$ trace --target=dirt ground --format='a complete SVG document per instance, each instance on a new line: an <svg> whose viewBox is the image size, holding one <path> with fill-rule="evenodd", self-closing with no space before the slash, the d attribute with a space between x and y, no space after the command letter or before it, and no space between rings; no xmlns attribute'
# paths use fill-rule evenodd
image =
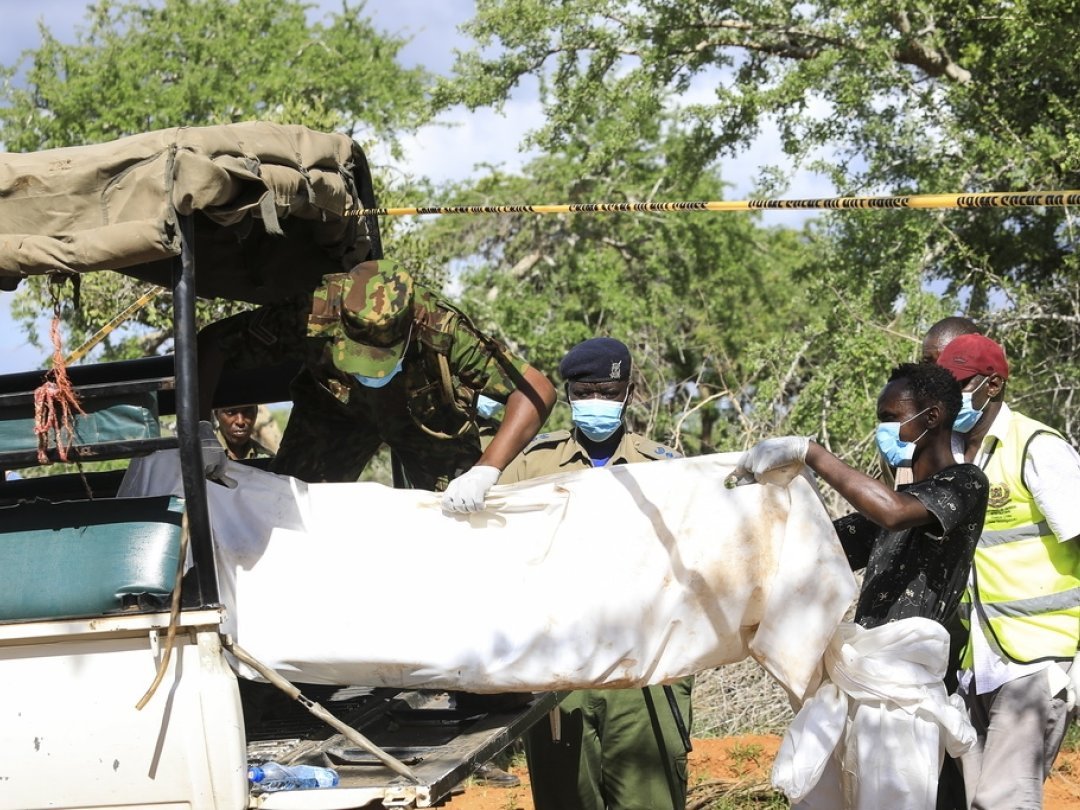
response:
<svg viewBox="0 0 1080 810"><path fill-rule="evenodd" d="M690 807L706 810L723 795L733 796L740 790L745 794L767 790L770 770L780 742L779 736L745 736L694 740L690 763ZM509 768L523 780L519 788L495 788L466 783L464 793L455 796L444 806L450 810L533 810L527 772L523 764ZM1060 754L1044 793L1044 809L1051 810L1080 809L1080 750ZM748 799L745 806L761 806Z"/></svg>

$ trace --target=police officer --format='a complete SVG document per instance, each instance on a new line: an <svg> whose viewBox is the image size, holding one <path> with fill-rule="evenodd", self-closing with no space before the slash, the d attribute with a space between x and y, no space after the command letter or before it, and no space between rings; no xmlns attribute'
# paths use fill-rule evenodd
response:
<svg viewBox="0 0 1080 810"><path fill-rule="evenodd" d="M559 431L538 435L506 469L498 481L503 485L548 474L576 469L675 458L679 455L663 445L626 430L624 420L626 407L632 400L634 386L630 379L631 360L628 348L618 340L600 336L575 345L562 360L559 371L564 380L574 426L572 431Z"/></svg>
<svg viewBox="0 0 1080 810"><path fill-rule="evenodd" d="M389 260L363 261L347 273L328 275L313 295L265 307L220 321L202 330L199 338L200 386L203 413L208 415L213 391L223 368L254 368L300 357L305 365L291 385L293 409L271 470L311 481L354 481L383 444L391 446L411 486L445 492L443 506L452 511L475 511L483 507L486 493L502 470L537 432L553 405L557 394L545 376L476 328L463 313L435 292L414 283L410 274ZM482 451L476 424L476 402L480 394L506 404L504 419L489 445Z"/></svg>
<svg viewBox="0 0 1080 810"><path fill-rule="evenodd" d="M688 730L690 722L692 678L684 678L669 687L621 690L587 690L570 693L560 704L551 723L542 722L532 727L525 741L535 810L682 810L686 803ZM558 472L674 458L679 454L626 429L625 412L633 397L632 364L628 348L618 340L600 336L575 345L559 364L571 410L574 429L538 435L506 469L499 483L509 483Z"/></svg>
<svg viewBox="0 0 1080 810"><path fill-rule="evenodd" d="M253 436L258 414L258 405L231 406L214 410L214 417L217 424L217 437L226 451L228 458L234 460L242 460L266 458L272 458L274 453L257 441Z"/></svg>

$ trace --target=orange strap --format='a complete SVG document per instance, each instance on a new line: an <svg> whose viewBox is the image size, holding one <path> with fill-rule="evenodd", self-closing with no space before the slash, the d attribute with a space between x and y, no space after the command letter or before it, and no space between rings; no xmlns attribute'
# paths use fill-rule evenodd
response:
<svg viewBox="0 0 1080 810"><path fill-rule="evenodd" d="M68 450L75 438L75 432L72 423L72 410L85 414L68 376L67 367L62 348L62 340L60 332L60 306L57 285L53 284L52 288L54 312L50 330L53 346L53 368L47 372L45 380L34 392L35 417L34 431L38 441L37 459L40 464L50 463L47 454L51 433L61 461L68 462Z"/></svg>

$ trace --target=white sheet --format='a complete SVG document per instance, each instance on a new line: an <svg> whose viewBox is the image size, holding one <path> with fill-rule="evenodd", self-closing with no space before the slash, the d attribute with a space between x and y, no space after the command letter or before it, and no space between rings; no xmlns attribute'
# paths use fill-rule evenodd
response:
<svg viewBox="0 0 1080 810"><path fill-rule="evenodd" d="M800 810L931 810L935 807L938 778L945 752L957 757L973 744L976 737L959 696L947 696L943 682L949 646L948 634L942 626L925 618L909 618L868 630L848 622L840 626L825 656L827 678L801 709L784 738L773 769L772 780Z"/></svg>
<svg viewBox="0 0 1080 810"><path fill-rule="evenodd" d="M298 681L468 690L476 692L621 687L658 683L753 656L797 698L815 686L821 656L855 593L855 582L814 486L801 476L785 486L749 485L727 490L723 482L740 454L719 455L581 471L492 489L487 510L472 516L443 514L434 492L392 489L373 483L311 485L230 463L228 473L240 482L236 491L208 484L222 595L237 643L282 674ZM179 491L176 451L166 451L133 463L122 490L128 495Z"/></svg>

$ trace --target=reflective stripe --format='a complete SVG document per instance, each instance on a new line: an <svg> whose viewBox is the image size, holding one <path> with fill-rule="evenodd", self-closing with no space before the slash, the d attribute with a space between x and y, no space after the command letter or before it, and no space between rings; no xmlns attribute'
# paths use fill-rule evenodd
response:
<svg viewBox="0 0 1080 810"><path fill-rule="evenodd" d="M982 607L989 619L1005 617L1026 617L1055 612L1076 609L1080 604L1080 586L1065 591L1034 597L1005 602L983 603Z"/></svg>
<svg viewBox="0 0 1080 810"><path fill-rule="evenodd" d="M1030 524L1008 529L984 531L979 540L978 544L982 547L996 546L1051 535L1051 529L1046 521L1041 521L1036 524Z"/></svg>
<svg viewBox="0 0 1080 810"><path fill-rule="evenodd" d="M1080 627L1080 550L1071 543L1058 543L1022 477L1029 441L1047 427L1016 412L1010 412L1006 434L1000 438L1001 444L984 469L992 487L1008 498L1001 509L988 508L983 532L974 556L973 575L977 598L982 597L976 607L984 633L994 641L1007 658L1020 663L1075 655ZM965 666L974 662L970 643L963 654Z"/></svg>

